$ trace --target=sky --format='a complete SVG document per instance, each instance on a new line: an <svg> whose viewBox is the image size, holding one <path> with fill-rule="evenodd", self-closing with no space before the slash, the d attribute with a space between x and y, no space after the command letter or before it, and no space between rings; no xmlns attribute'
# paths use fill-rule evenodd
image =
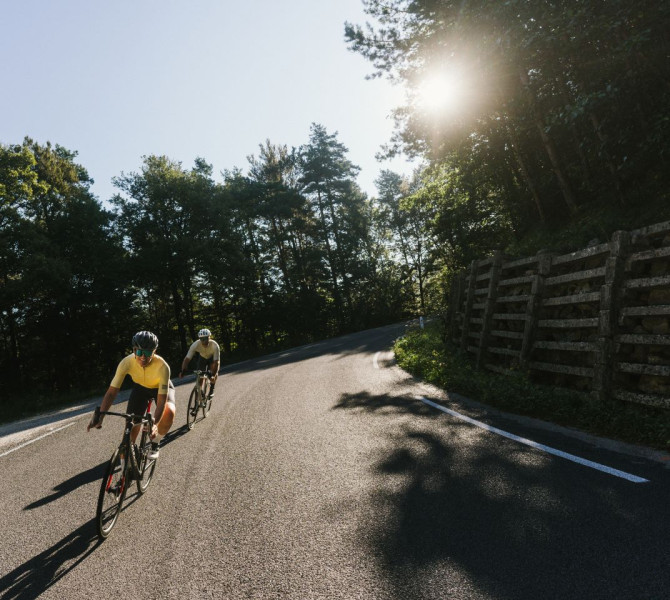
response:
<svg viewBox="0 0 670 600"><path fill-rule="evenodd" d="M43 145L48 141L79 153L76 159L95 181L91 190L103 203L117 193L112 177L140 171L143 156L165 155L189 170L200 156L213 166L216 181L222 181L221 171L236 168L248 172L248 155L256 155L264 141L294 147L308 143L311 123L321 124L349 149L348 159L361 168L357 181L366 194L376 196L375 180L383 168L410 175L414 165L403 157L379 163L374 156L393 134L392 109L403 103L404 91L384 79L365 79L373 71L371 63L348 49L344 39L344 21L359 24L371 19L363 13L362 0L117 0L110 2L91 0L0 0L0 144L17 144L27 135Z"/></svg>

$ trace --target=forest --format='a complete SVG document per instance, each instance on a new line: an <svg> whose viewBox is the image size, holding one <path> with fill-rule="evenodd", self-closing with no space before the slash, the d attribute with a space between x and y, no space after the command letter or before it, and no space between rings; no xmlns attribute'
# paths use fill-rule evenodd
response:
<svg viewBox="0 0 670 600"><path fill-rule="evenodd" d="M407 90L406 103L395 110L396 132L379 157L401 153L421 159L422 165L410 179L384 169L379 174L376 197L369 198L356 184L358 170L339 135L314 122L304 145L295 148L265 140L246 166L216 174L203 156L187 167L165 156L144 156L137 172L122 173L113 181L118 193L102 201L93 194L86 166L77 163L77 152L53 141L0 140L0 399L7 410L101 392L137 329L152 329L160 338L159 352L175 369L200 326L210 328L222 348L226 362L444 309L450 277L470 262L500 249L510 256L528 256L541 248L562 251L578 248L594 238L606 241L613 231L670 219L668 151L670 128L670 4L656 1L536 1L362 0L370 22L344 25L344 44L370 61L371 77L387 77ZM447 106L459 94L459 110Z"/></svg>

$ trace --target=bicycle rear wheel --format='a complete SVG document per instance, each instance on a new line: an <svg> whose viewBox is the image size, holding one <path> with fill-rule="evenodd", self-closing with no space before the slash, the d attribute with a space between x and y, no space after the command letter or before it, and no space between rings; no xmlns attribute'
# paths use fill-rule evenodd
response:
<svg viewBox="0 0 670 600"><path fill-rule="evenodd" d="M194 387L190 395L187 410L187 425L189 430L193 428L197 416L199 401L199 392L197 388L198 387Z"/></svg>
<svg viewBox="0 0 670 600"><path fill-rule="evenodd" d="M96 515L96 522L99 538L104 539L108 537L117 520L126 494L128 477L128 460L123 463L119 447L113 454L110 460L104 477L102 481L98 499Z"/></svg>
<svg viewBox="0 0 670 600"><path fill-rule="evenodd" d="M137 482L137 486L139 494L143 494L147 489L152 479L156 467L157 459L149 460L147 456L151 449L151 440L148 432L144 431L142 433L140 449L139 453L137 457L139 461L138 467L140 474L140 478Z"/></svg>

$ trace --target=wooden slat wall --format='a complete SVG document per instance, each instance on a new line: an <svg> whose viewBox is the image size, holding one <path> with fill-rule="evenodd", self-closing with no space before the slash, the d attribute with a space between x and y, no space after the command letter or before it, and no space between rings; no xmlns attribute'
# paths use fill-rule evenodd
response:
<svg viewBox="0 0 670 600"><path fill-rule="evenodd" d="M448 324L452 339L457 340L462 350L472 354L478 366L500 373L508 373L515 369L525 369L537 380L590 393L604 400L617 399L670 409L670 221L630 232L616 232L610 241L560 256L542 252L533 258L511 259L498 254L472 263L469 270L455 278L451 288Z"/></svg>

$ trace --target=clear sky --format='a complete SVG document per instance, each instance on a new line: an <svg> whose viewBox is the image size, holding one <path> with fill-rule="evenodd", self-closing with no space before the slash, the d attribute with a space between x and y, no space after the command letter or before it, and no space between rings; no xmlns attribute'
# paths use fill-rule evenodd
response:
<svg viewBox="0 0 670 600"><path fill-rule="evenodd" d="M368 195L376 195L374 181L382 168L410 174L412 165L402 158L380 164L373 156L390 138L394 126L389 111L402 102L403 91L384 80L365 80L373 68L363 57L348 50L344 40L344 22L365 23L361 0L9 0L0 0L0 143L20 143L26 135L41 143L51 142L78 152L77 160L96 182L91 189L103 201L115 194L111 177L140 170L143 155L166 155L190 169L198 155L213 165L217 181L222 170L238 167L247 172L247 155L256 154L264 140L295 147L308 142L311 122L322 124L349 149L349 159L362 169L357 182Z"/></svg>

